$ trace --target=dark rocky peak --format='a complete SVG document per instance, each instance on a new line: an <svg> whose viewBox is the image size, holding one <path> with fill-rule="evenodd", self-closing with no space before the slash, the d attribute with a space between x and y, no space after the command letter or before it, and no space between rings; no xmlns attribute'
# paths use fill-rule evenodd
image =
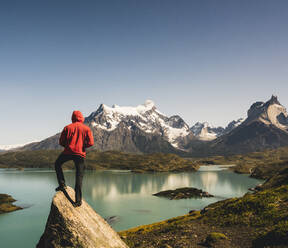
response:
<svg viewBox="0 0 288 248"><path fill-rule="evenodd" d="M247 113L248 117L251 116L257 112L258 114L259 110L260 112L264 104L264 102L259 101L254 103L253 103L249 109Z"/></svg>
<svg viewBox="0 0 288 248"><path fill-rule="evenodd" d="M283 125L287 125L288 127L288 119L287 115L286 117L284 113L280 113L277 117L278 122Z"/></svg>
<svg viewBox="0 0 288 248"><path fill-rule="evenodd" d="M93 112L87 117L86 117L84 122L87 123L91 122L95 116L100 115L98 114L103 113L105 109L105 105L103 103L101 104L100 105L97 110Z"/></svg>
<svg viewBox="0 0 288 248"><path fill-rule="evenodd" d="M103 113L105 110L105 105L102 103L95 112L92 112L92 116L93 114L94 116L100 113Z"/></svg>
<svg viewBox="0 0 288 248"><path fill-rule="evenodd" d="M238 120L234 120L229 123L226 127L224 131L224 133L228 133L238 126L241 125L244 120L244 118L239 118Z"/></svg>
<svg viewBox="0 0 288 248"><path fill-rule="evenodd" d="M255 102L255 103L251 105L250 109L248 111L248 117L255 116L261 114L263 112L267 111L268 107L274 104L280 105L282 106L278 100L277 96L272 95L270 99L266 102Z"/></svg>
<svg viewBox="0 0 288 248"><path fill-rule="evenodd" d="M189 129L189 127L182 118L178 115L174 115L168 118L168 125L174 128L180 128L187 127L185 128Z"/></svg>
<svg viewBox="0 0 288 248"><path fill-rule="evenodd" d="M281 105L276 96L272 95L272 97L266 102L257 102L252 105L248 111L248 116L244 123L244 125L248 125L255 121L259 121L267 125L272 125L287 132L288 130L288 115L286 110L284 106Z"/></svg>
<svg viewBox="0 0 288 248"><path fill-rule="evenodd" d="M210 129L214 131L220 135L224 132L225 129L223 127L219 126L220 127L210 128Z"/></svg>
<svg viewBox="0 0 288 248"><path fill-rule="evenodd" d="M272 95L269 101L266 102L265 105L269 105L276 104L281 105L279 101L278 100L277 96Z"/></svg>
<svg viewBox="0 0 288 248"><path fill-rule="evenodd" d="M204 123L198 122L197 122L190 128L193 132L194 129L203 128L204 127Z"/></svg>

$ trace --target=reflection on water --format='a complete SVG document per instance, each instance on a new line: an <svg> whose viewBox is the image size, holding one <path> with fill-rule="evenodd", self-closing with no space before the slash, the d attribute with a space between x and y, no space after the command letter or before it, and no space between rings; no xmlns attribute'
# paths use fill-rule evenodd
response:
<svg viewBox="0 0 288 248"><path fill-rule="evenodd" d="M110 173L109 171L97 172L92 172L85 176L85 193L90 196L93 200L102 199L106 200L120 198L126 195L131 195L135 194L139 197L144 197L160 191L182 187L193 187L200 188L214 195L224 197L229 197L240 196L247 192L248 185L257 181L246 176L232 173L229 171L220 170L218 166L213 170L204 170L193 173L167 173L145 174L136 174L128 172L124 173Z"/></svg>
<svg viewBox="0 0 288 248"><path fill-rule="evenodd" d="M120 230L127 229L134 226L151 223L187 213L190 209L200 209L211 203L223 198L241 196L245 193L249 187L253 187L261 181L250 178L245 175L235 174L227 170L222 170L217 166L210 166L208 167L202 167L201 170L195 173L171 173L137 174L128 172L106 171L86 171L83 183L83 193L84 197L93 208L104 217L116 216L115 221L111 222L113 226L116 230ZM0 239L2 247L34 247L44 229L47 218L50 208L51 200L54 194L54 189L57 185L54 171L40 170L10 171L4 170L0 170L0 192L12 194L18 200L17 204L24 206L32 206L23 210L4 215L0 215ZM215 198L192 199L175 200L173 201L153 196L151 194L164 190L180 188L178 187L194 187L202 189L216 196ZM65 175L68 185L74 186L74 171L66 171Z"/></svg>
<svg viewBox="0 0 288 248"><path fill-rule="evenodd" d="M209 172L211 173L202 173L201 176L201 180L203 185L203 189L205 189L205 191L210 192L214 189L216 184L217 184L218 180L218 174L214 172Z"/></svg>

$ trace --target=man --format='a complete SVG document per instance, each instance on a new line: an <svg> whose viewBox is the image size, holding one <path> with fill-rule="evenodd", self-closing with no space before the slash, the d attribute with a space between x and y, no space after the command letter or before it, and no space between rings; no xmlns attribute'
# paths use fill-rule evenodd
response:
<svg viewBox="0 0 288 248"><path fill-rule="evenodd" d="M94 142L93 136L91 131L89 127L83 124L84 120L82 113L79 111L74 111L72 115L72 124L65 126L62 132L58 143L66 149L60 154L55 163L55 168L59 185L56 189L56 191L65 190L66 186L62 168L62 164L73 159L76 169L75 197L74 208L82 205L82 194L81 189L84 170L84 159L86 155L85 148L93 146Z"/></svg>

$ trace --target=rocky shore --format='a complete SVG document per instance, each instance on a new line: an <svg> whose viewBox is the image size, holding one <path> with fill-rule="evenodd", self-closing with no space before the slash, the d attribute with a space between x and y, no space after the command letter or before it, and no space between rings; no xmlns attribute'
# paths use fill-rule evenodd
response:
<svg viewBox="0 0 288 248"><path fill-rule="evenodd" d="M269 178L252 193L247 193L243 196L238 198L232 198L210 204L201 211L190 211L189 214L173 218L160 222L133 228L119 233L123 240L128 244L130 248L165 247L196 247L233 248L245 247L249 248L272 247L288 247L288 170L283 163L283 169L275 173L273 169Z"/></svg>

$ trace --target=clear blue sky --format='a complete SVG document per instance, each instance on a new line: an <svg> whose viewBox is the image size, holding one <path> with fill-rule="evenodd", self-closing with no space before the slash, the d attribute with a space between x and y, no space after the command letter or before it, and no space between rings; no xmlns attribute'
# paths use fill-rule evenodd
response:
<svg viewBox="0 0 288 248"><path fill-rule="evenodd" d="M38 1L9 0L0 2L0 103L1 118L0 145L20 143L42 139L61 131L64 125L69 124L71 112L75 109L81 110L85 116L96 110L100 103L124 105L138 105L148 99L152 99L160 111L168 115L179 114L190 126L198 121L207 121L214 125L225 125L230 121L246 115L246 111L253 102L270 98L271 94L276 94L283 105L288 107L288 31L288 1L284 0L209 0L184 0L178 1L162 0L128 1L124 0L86 1L60 0Z"/></svg>

